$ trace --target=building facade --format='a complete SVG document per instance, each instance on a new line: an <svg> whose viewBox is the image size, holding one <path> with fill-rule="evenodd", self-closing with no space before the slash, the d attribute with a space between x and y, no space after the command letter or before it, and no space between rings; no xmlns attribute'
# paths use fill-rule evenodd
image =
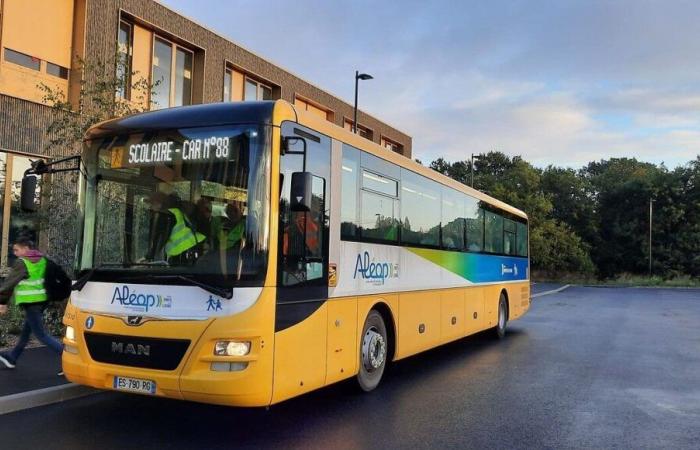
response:
<svg viewBox="0 0 700 450"><path fill-rule="evenodd" d="M149 109L213 102L283 99L351 130L353 123L353 106L241 47L199 24L152 0L0 0L0 211L2 226L0 249L0 274L14 261L9 243L21 232L36 233L40 225L37 218L19 211L19 194L21 179L31 160L38 157L51 158L74 153L75 149L49 148L47 130L56 113L44 102L44 93L39 87L41 83L62 91L73 105L78 103L83 75L78 61L113 60L117 54L116 73L127 80L116 95ZM411 158L411 137L370 115L358 110L358 133L392 151ZM152 86L149 92L133 92L134 76Z"/></svg>

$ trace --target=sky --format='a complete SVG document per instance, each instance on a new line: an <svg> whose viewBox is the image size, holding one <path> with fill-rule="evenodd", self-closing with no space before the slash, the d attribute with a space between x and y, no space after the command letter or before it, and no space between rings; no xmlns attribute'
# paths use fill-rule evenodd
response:
<svg viewBox="0 0 700 450"><path fill-rule="evenodd" d="M700 1L608 0L445 1L231 0L161 0L161 2L286 70L352 104L355 69L371 74L375 79L360 82L359 108L413 137L413 157L427 163L441 156L450 161L469 159L470 154L497 150L512 156L519 155L540 168L550 164L578 168L591 161L616 157L632 157L672 168L699 157L700 146Z"/></svg>

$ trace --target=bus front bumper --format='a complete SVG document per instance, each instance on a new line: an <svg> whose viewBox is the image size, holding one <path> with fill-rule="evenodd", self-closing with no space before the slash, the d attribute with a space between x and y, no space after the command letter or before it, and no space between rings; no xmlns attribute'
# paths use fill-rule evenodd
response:
<svg viewBox="0 0 700 450"><path fill-rule="evenodd" d="M270 404L272 393L272 330L263 334L256 325L266 322L251 319L249 311L236 316L198 321L159 321L147 322L138 327L127 326L121 318L99 315L82 311L69 304L64 315L64 325L74 327L73 339L64 338L63 367L66 378L72 382L101 389L126 391L177 399L234 406L265 406ZM164 341L186 340L190 342L175 368L170 370L134 366L134 361L139 364L149 364L157 359L156 348L147 346L148 339L154 340L153 335ZM243 356L214 356L214 347L217 341L229 339L241 340L251 343L249 353ZM156 383L151 392L129 390L129 386L117 387L116 377ZM88 345L88 341L95 336L107 339L98 353L93 342ZM80 325L87 323L88 316L93 323L89 331ZM124 364L109 360L110 356L130 363ZM229 330L236 330L235 336Z"/></svg>

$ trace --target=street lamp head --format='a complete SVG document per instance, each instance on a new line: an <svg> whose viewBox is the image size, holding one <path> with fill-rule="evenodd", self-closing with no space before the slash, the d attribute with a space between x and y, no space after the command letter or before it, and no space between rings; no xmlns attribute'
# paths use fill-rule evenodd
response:
<svg viewBox="0 0 700 450"><path fill-rule="evenodd" d="M374 78L371 75L364 73L360 74L357 74L356 77L357 79L364 80L369 80Z"/></svg>

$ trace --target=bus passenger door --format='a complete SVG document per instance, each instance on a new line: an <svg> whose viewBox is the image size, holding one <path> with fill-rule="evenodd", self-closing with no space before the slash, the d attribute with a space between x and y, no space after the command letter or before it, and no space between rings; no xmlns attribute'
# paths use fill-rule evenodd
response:
<svg viewBox="0 0 700 450"><path fill-rule="evenodd" d="M275 327L275 351L273 403L324 386L326 374L326 351L328 280L329 197L328 192L330 185L330 138L297 123L284 122L281 129L282 137L294 138L285 154L280 157L280 171L281 189L279 202L278 270ZM311 188L309 211L293 210L291 194L292 177L298 179L301 172L311 173Z"/></svg>

